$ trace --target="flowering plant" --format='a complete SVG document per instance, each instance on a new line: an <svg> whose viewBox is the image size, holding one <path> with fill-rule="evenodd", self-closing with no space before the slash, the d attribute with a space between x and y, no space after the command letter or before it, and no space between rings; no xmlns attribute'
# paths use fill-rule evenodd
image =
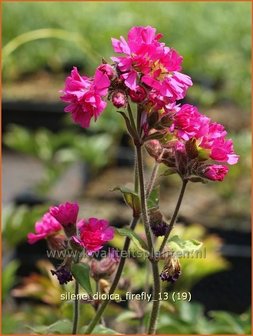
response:
<svg viewBox="0 0 253 336"><path fill-rule="evenodd" d="M61 92L61 99L68 104L64 111L70 114L74 122L86 129L94 118L95 122L105 109L109 100L124 120L125 125L135 149L135 177L133 190L117 186L115 190L120 190L127 204L132 210L132 218L129 228L120 229L112 228L107 220L94 218L77 220L79 208L77 203L67 203L52 207L35 226L35 232L28 235L29 242L34 243L41 239L47 239L49 246L59 250L76 251L76 254L68 254L57 269L51 273L56 275L60 283L64 284L75 279L75 294L79 289L79 283L88 294L92 294L91 277L101 286L105 286L104 279L113 275L111 286L106 289L109 297L101 303L91 299L96 312L92 320L85 330L85 334L90 334L101 319L113 293L117 287L124 268L125 258L112 251L101 262L93 258L94 253L102 249L105 244L113 239L115 231L126 237L122 252L127 252L132 239L140 249L145 251L152 270L153 280L153 301L147 330L147 334L154 334L159 313L161 281L175 282L181 274L180 263L175 253L177 249L186 250L198 249L202 244L196 241L181 241L179 236L170 237L175 224L187 184L191 182L223 181L228 172L228 165L236 164L239 156L234 152L232 139L226 139L227 133L224 127L199 112L196 106L180 103L193 83L190 77L182 72L183 57L175 50L166 46L161 40L162 35L156 33L155 27L132 27L128 34L128 38L112 39L112 46L117 56L110 57L113 62L109 63L103 59L95 72L94 77L88 77L80 75L75 66L66 80L65 87ZM166 222L160 209L158 200L152 196L156 190L158 170L161 164L166 166L165 175L177 174L182 182L178 200L173 214L169 223ZM144 173L144 151L154 159L154 167L148 182ZM73 334L78 333L78 299L76 299L74 309ZM143 224L145 239L133 231L140 220ZM86 251L88 259L82 260L81 251ZM162 237L161 244L157 250L157 237ZM161 263L165 263L162 272L158 271Z"/></svg>

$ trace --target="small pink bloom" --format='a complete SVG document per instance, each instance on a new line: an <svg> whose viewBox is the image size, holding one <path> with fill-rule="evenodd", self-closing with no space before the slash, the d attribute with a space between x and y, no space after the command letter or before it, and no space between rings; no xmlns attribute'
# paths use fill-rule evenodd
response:
<svg viewBox="0 0 253 336"><path fill-rule="evenodd" d="M210 180L215 181L223 181L228 172L228 167L227 167L223 165L217 165L213 164L215 165L210 165L205 168L203 172L204 177L205 177Z"/></svg>
<svg viewBox="0 0 253 336"><path fill-rule="evenodd" d="M53 207L50 208L50 214L64 227L70 225L76 224L78 214L79 210L79 207L77 203L72 203L66 202L65 204L61 204L57 206Z"/></svg>
<svg viewBox="0 0 253 336"><path fill-rule="evenodd" d="M94 78L89 78L84 76L80 76L76 67L74 67L72 71L70 76L66 79L65 87L62 93L61 99L70 104L63 110L66 112L70 112L74 122L80 125L85 128L89 127L92 116L96 120L98 116L102 113L106 106L106 102L104 102L102 98L107 95L108 89L110 85L110 81L106 73L101 71L97 68Z"/></svg>
<svg viewBox="0 0 253 336"><path fill-rule="evenodd" d="M51 213L46 213L42 218L41 220L36 222L35 225L35 233L28 233L28 243L33 244L40 240L41 240L50 236L61 230L62 228L60 224L54 217L49 214Z"/></svg>
<svg viewBox="0 0 253 336"><path fill-rule="evenodd" d="M109 226L109 222L106 220L94 218L90 218L87 220L83 220L79 221L78 226L80 233L80 238L76 237L73 237L74 241L84 248L85 248L89 255L101 249L105 243L113 239L114 235L114 229Z"/></svg>
<svg viewBox="0 0 253 336"><path fill-rule="evenodd" d="M112 95L112 104L117 108L126 107L127 103L127 99L125 93L120 91L115 91Z"/></svg>

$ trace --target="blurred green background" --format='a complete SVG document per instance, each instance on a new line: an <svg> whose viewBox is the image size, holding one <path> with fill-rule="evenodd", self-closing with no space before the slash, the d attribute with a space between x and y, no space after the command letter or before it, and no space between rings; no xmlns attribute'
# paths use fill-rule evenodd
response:
<svg viewBox="0 0 253 336"><path fill-rule="evenodd" d="M4 79L9 81L46 67L55 72L61 72L65 64L71 64L76 63L84 65L89 74L93 74L94 66L99 60L99 56L109 59L112 53L110 38L125 35L132 25L150 25L156 27L158 31L163 33L165 42L179 51L184 57L183 65L186 73L205 85L206 90L191 89L189 95L195 97L199 101L207 103L222 99L228 99L249 110L251 87L250 81L251 31L251 4L246 2L220 3L186 3L160 2L134 3L130 2L110 3L97 2L77 3L7 3L3 4L3 23L2 27L3 39L3 46L18 35L32 30L44 28L56 28L79 34L86 40L92 50L96 52L97 56L93 63L89 55L84 55L75 42L64 42L59 39L38 41L22 46L8 58L4 71ZM218 88L214 92L207 90L211 87Z"/></svg>
<svg viewBox="0 0 253 336"><path fill-rule="evenodd" d="M64 330L64 325L44 328L60 318L71 319L71 305L68 301L62 305L57 298L63 290L50 276L48 263L38 261L45 246L33 251L34 259L30 258L31 246L25 246L26 234L33 229L34 223L48 207L51 200L59 202L78 198L81 205L82 216L96 215L110 219L115 225L128 223L130 212L118 198L107 190L117 185L132 181L130 143L123 135L122 122L109 105L99 120L85 133L78 127L71 124L70 118L63 113L63 104L58 107L61 117L57 133L42 124L39 128L33 123L41 118L41 114L26 115L27 103L33 102L42 107L42 114L47 115L45 103L59 103L59 90L73 65L77 65L81 72L91 75L103 56L109 61L112 54L111 37L126 36L129 29L134 25L151 25L164 35L163 41L184 56L183 71L192 77L195 85L188 91L186 101L197 105L201 111L226 126L240 156L239 164L231 168L228 176L224 182L205 185L192 184L187 192L179 221L190 227L178 229L180 233L190 237L193 233L203 240L209 250L208 260L183 260L184 276L176 286L177 290L189 290L209 275L226 272L228 279L210 282L194 292L196 298L199 292L204 297L215 290L222 304L210 309L203 303L179 303L175 305L163 303L159 327L159 333L174 333L235 334L250 333L250 312L242 305L250 287L250 273L249 258L242 258L240 253L249 247L250 214L251 129L250 124L251 96L251 4L247 2L85 2L55 2L21 3L3 3L2 32L3 58L3 115L4 119L3 186L4 209L3 216L4 270L3 279L4 320L3 330L6 334L28 332L27 323L34 328L39 325L42 333L56 332L67 333L69 325ZM123 332L135 332L139 330L138 318L139 307L128 307L127 311L113 304L106 314L109 326ZM178 178L163 178L161 206L168 218L171 214L178 191ZM146 266L141 262L131 259L125 273L126 279L135 291L144 288ZM232 256L221 253L222 241L217 235L226 231L238 235L238 241L228 240L229 244L237 244ZM7 108L6 102L24 104L16 126L9 123L12 110ZM82 305L84 323L88 322L92 313L92 308ZM24 280L24 276L30 276L31 269L41 273L37 277ZM38 33L48 38L36 39L39 29L47 29ZM78 169L64 175L77 162ZM21 197L19 193L28 190L33 193ZM152 166L152 160L146 159L147 168ZM123 245L120 237L115 243L119 247ZM28 36L35 40L23 43ZM240 277L244 282L240 286Z"/></svg>

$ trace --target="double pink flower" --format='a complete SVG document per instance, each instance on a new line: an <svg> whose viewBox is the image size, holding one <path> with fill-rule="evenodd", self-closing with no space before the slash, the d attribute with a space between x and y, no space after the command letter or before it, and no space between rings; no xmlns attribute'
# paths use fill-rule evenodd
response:
<svg viewBox="0 0 253 336"><path fill-rule="evenodd" d="M39 240L52 237L59 233L63 228L67 233L71 226L73 229L71 238L74 242L86 250L88 254L90 254L101 249L104 245L114 237L114 229L109 226L109 222L103 219L91 218L87 220L83 219L77 222L79 207L77 203L71 203L67 202L64 204L60 204L59 206L51 207L49 212L44 215L42 219L35 224L35 233L28 233L28 242L31 244L35 243Z"/></svg>
<svg viewBox="0 0 253 336"><path fill-rule="evenodd" d="M76 123L85 128L89 127L90 125L91 118L97 119L107 105L103 98L107 95L110 82L107 72L99 69L96 70L94 78L89 78L85 76L80 76L76 67L74 67L69 77L67 77L65 84L65 88L60 92L64 94L60 98L69 104L64 110L70 113L75 123Z"/></svg>

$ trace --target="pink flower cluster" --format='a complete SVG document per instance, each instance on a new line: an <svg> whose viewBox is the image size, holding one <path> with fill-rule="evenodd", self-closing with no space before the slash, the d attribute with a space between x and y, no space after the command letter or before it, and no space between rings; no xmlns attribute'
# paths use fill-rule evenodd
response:
<svg viewBox="0 0 253 336"><path fill-rule="evenodd" d="M212 159L219 162L226 162L229 164L236 164L239 158L239 156L235 154L233 147L233 143L231 139L226 139L225 137L227 133L223 126L223 125L213 122L207 117L201 114L196 107L188 104L184 104L180 109L174 116L174 121L171 127L170 131L175 134L178 139L187 141L193 138L196 139L196 142L198 149L203 149L208 156Z"/></svg>
<svg viewBox="0 0 253 336"><path fill-rule="evenodd" d="M183 59L175 50L168 47L163 43L159 41L162 36L161 34L156 34L156 29L152 27L149 26L145 27L135 27L131 28L128 34L128 42L122 37L118 40L113 38L112 43L114 51L123 55L116 57L111 57L114 63L112 65L106 64L102 64L95 70L95 76L90 78L79 74L77 68L74 67L70 75L66 80L64 90L61 91L62 95L60 99L69 104L65 109L65 112L70 112L74 122L85 128L89 127L91 118L97 119L107 105L104 99L108 94L108 97L117 108L126 107L128 98L137 103L143 102L161 107L180 99L184 98L187 90L192 84L190 77L180 72Z"/></svg>
<svg viewBox="0 0 253 336"><path fill-rule="evenodd" d="M130 101L141 107L141 128L140 141L145 143L149 153L161 162L163 162L183 178L189 178L197 175L212 180L222 181L228 171L227 167L215 163L224 163L233 164L237 163L239 157L234 152L232 139L226 139L227 133L222 125L211 121L208 117L200 113L196 107L188 104L179 105L177 101L184 98L188 89L192 84L191 78L182 72L182 65L183 57L160 41L162 35L157 33L155 28L149 26L143 27L131 27L126 40L122 35L119 39L112 38L112 45L115 53L120 54L111 58L113 63L108 65L105 61L96 69L94 78L80 76L76 68L72 69L71 76L67 78L61 99L69 104L64 111L70 112L74 121L84 127L89 127L92 116L96 120L106 106L105 98L111 101L116 108L128 108ZM213 160L216 162L210 162L206 160ZM155 152L159 152L159 156Z"/></svg>
<svg viewBox="0 0 253 336"><path fill-rule="evenodd" d="M79 208L78 204L66 202L65 204L60 204L59 206L51 207L49 211L44 215L40 221L36 222L35 227L35 233L28 233L28 243L33 244L42 239L52 239L52 237L57 238L58 232L64 229L66 236L72 240L81 247L85 249L88 254L90 254L101 249L104 245L114 237L114 232L113 228L109 226L109 222L103 219L91 218L87 220L81 219L78 223L77 219Z"/></svg>
<svg viewBox="0 0 253 336"><path fill-rule="evenodd" d="M124 56L112 57L112 60L116 63L117 67L121 72L121 78L129 89L135 92L143 88L142 84L149 89L149 95L155 97L156 100L163 101L168 103L180 99L184 98L186 91L192 84L190 77L180 72L183 58L175 50L168 47L159 41L162 36L161 34L156 34L156 29L152 27L149 26L145 27L134 27L129 30L127 42L121 35L120 40L112 39L113 48L116 53L124 54Z"/></svg>

